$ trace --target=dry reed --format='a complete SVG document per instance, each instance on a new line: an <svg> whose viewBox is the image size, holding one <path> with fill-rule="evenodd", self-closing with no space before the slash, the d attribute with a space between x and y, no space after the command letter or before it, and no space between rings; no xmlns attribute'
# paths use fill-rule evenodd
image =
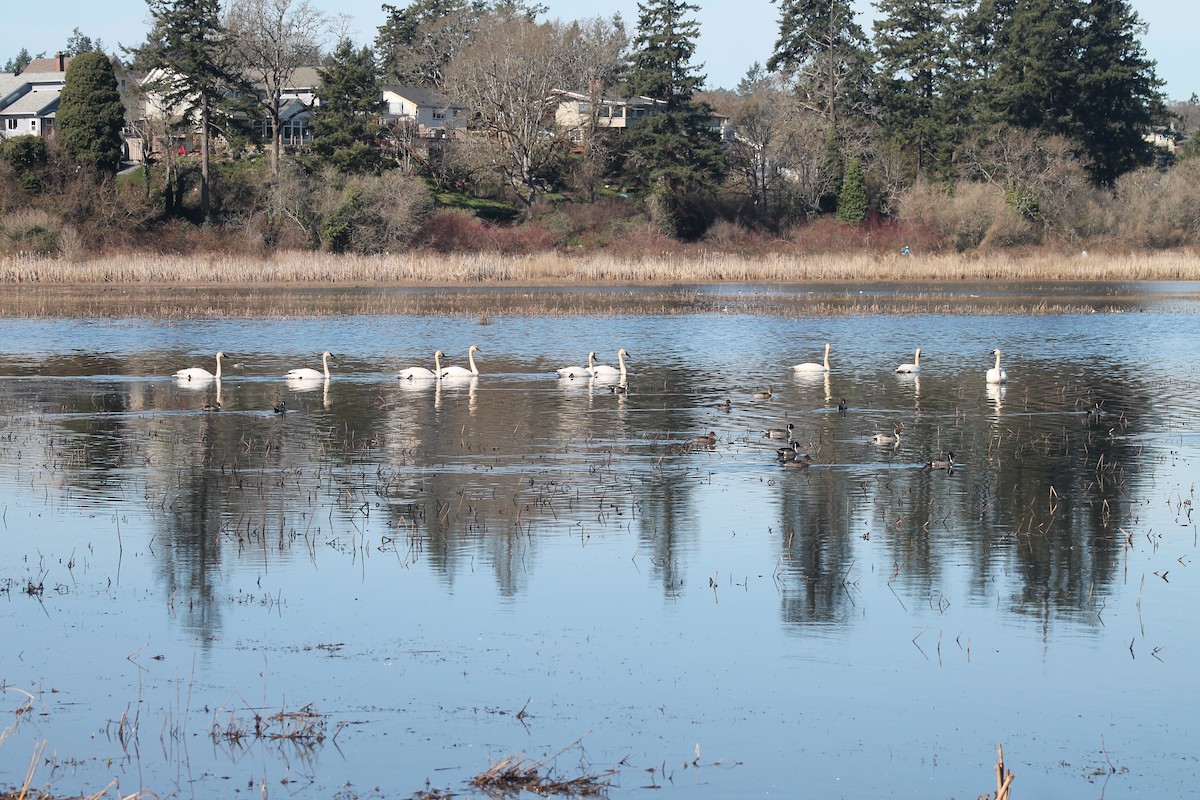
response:
<svg viewBox="0 0 1200 800"><path fill-rule="evenodd" d="M282 252L265 259L223 255L197 256L134 254L77 261L30 257L0 257L0 284L49 286L106 284L119 286L235 284L245 286L348 286L381 285L412 286L606 284L660 284L961 281L1132 281L1200 279L1200 255L1184 250L1159 252L1074 254L1044 252L1028 255L1001 253L974 255L936 254L903 257L896 254L836 254L748 256L717 252L626 259L605 253L574 256L553 252L530 255L442 254L424 251L376 256L339 256L306 252Z"/></svg>

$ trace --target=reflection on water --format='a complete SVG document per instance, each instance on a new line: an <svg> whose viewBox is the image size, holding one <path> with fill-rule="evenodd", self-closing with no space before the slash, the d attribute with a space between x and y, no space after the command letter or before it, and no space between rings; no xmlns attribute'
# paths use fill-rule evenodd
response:
<svg viewBox="0 0 1200 800"><path fill-rule="evenodd" d="M337 323L344 353L331 380L282 381L285 366L319 350L329 325L301 319L194 323L34 321L0 323L13 370L0 380L0 503L4 507L0 581L14 662L0 681L36 692L46 718L17 726L0 748L0 783L16 783L37 740L53 743L55 784L72 793L104 786L114 758L127 783L218 798L224 778L250 774L253 780L305 780L326 797L349 781L406 797L426 780L457 791L494 756L561 747L581 736L597 769L660 768L655 782L686 797L775 794L802 774L818 793L860 796L885 789L876 767L899 756L903 778L931 785L931 796L982 793L995 740L1019 751L1031 795L1081 794L1100 762L1100 733L1139 786L1170 791L1189 777L1171 765L1197 723L1165 698L1190 692L1187 666L1197 649L1180 610L1196 600L1190 463L1197 455L1192 307L1125 316L856 318L812 320L735 315L641 316L612 319L510 318L485 326L466 319L347 318ZM336 758L321 747L298 759L268 742L179 754L180 731L209 731L215 708L294 710L310 702L343 727ZM465 353L468 338L489 355L480 377L397 381L397 368L437 349ZM558 378L553 369L576 353L629 346L628 377ZM175 343L198 342L244 365L211 382L171 380L175 366L196 356ZM790 425L811 467L781 469L765 428ZM138 749L103 735L131 701L144 709ZM789 366L832 339L837 355L830 373L794 373ZM1003 343L1010 384L984 384L991 351ZM893 372L914 346L920 329L921 374ZM680 779L700 750L706 764L739 764ZM871 435L897 426L901 440L878 446ZM953 450L953 469L923 468ZM513 726L511 717L528 699L532 715ZM287 343L286 353L262 352L259 342ZM208 778L181 779L182 762ZM633 776L616 793L639 794Z"/></svg>

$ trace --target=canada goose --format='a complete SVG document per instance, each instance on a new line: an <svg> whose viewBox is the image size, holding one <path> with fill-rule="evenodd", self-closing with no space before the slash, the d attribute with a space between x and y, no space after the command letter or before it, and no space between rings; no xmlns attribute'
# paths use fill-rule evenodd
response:
<svg viewBox="0 0 1200 800"><path fill-rule="evenodd" d="M845 398L840 399L837 407L838 413L841 416L845 416L847 412L847 404Z"/></svg>
<svg viewBox="0 0 1200 800"><path fill-rule="evenodd" d="M920 373L920 362L921 348L919 347L915 350L913 363L903 363L896 367L895 372L903 374L915 374Z"/></svg>
<svg viewBox="0 0 1200 800"><path fill-rule="evenodd" d="M467 369L457 365L444 368L440 373L440 377L444 378L449 377L453 378L458 377L474 377L480 374L473 357L479 350L478 345L471 345L468 350L468 361L471 368Z"/></svg>
<svg viewBox="0 0 1200 800"><path fill-rule="evenodd" d="M752 396L757 399L771 399L773 396L773 391L772 387L768 387L765 391L760 391L754 392Z"/></svg>
<svg viewBox="0 0 1200 800"><path fill-rule="evenodd" d="M199 381L220 380L221 374L221 361L224 356L223 352L216 352L216 373L212 373L205 369L198 367L193 367L180 370L174 373L174 377L178 380L185 381Z"/></svg>
<svg viewBox="0 0 1200 800"><path fill-rule="evenodd" d="M944 457L932 460L925 465L925 469L933 470L934 469L944 469L948 470L954 467L954 455L953 451L948 451Z"/></svg>
<svg viewBox="0 0 1200 800"><path fill-rule="evenodd" d="M292 381L306 382L324 380L329 380L330 376L328 365L328 360L332 355L329 351L322 352L322 359L323 371L318 371L307 367L289 370L284 376L285 380Z"/></svg>
<svg viewBox="0 0 1200 800"><path fill-rule="evenodd" d="M416 380L419 379L434 379L438 377L441 371L440 360L444 355L443 351L437 350L434 355L435 365L434 371L424 367L412 367L401 370L397 375L398 379Z"/></svg>
<svg viewBox="0 0 1200 800"><path fill-rule="evenodd" d="M273 409L274 413L279 414L285 414L287 410L286 402L281 399L274 404Z"/></svg>
<svg viewBox="0 0 1200 800"><path fill-rule="evenodd" d="M221 402L215 402L213 403L208 403L203 406L203 411L208 412L218 412L222 410Z"/></svg>
<svg viewBox="0 0 1200 800"><path fill-rule="evenodd" d="M793 459L783 461L781 467L794 469L801 468L805 468L809 467L812 461L811 456L807 454L804 454Z"/></svg>
<svg viewBox="0 0 1200 800"><path fill-rule="evenodd" d="M793 370L799 372L830 372L829 362L830 344L826 343L825 347L823 364L809 362L798 364L793 366Z"/></svg>
<svg viewBox="0 0 1200 800"><path fill-rule="evenodd" d="M627 372L625 358L628 354L626 348L621 348L618 353L619 368L603 364L597 364L592 367L592 376L599 378L606 378L619 377L622 383L626 381Z"/></svg>
<svg viewBox="0 0 1200 800"><path fill-rule="evenodd" d="M898 444L901 432L901 425L895 425L893 434L879 433L873 435L872 439L875 444Z"/></svg>
<svg viewBox="0 0 1200 800"><path fill-rule="evenodd" d="M1006 371L1000 366L1001 352L998 348L992 351L995 356L995 366L987 371L986 376L986 382L990 384L998 384L1007 383L1008 377Z"/></svg>
<svg viewBox="0 0 1200 800"><path fill-rule="evenodd" d="M763 432L763 435L769 438L780 439L791 439L793 434L794 424L788 423L786 428L774 428L768 429Z"/></svg>
<svg viewBox="0 0 1200 800"><path fill-rule="evenodd" d="M624 396L628 394L628 385L624 383L618 383L610 387L610 391L615 394Z"/></svg>

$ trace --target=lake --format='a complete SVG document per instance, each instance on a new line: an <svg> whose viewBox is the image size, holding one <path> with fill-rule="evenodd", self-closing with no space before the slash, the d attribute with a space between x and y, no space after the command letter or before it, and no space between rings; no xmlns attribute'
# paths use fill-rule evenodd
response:
<svg viewBox="0 0 1200 800"><path fill-rule="evenodd" d="M131 312L63 317L33 311L0 319L0 786L46 788L58 794L137 793L198 798L484 796L470 781L511 756L549 778L596 778L612 797L976 797L992 790L999 743L1021 798L1181 797L1200 777L1195 669L1200 647L1191 614L1200 600L1194 508L1200 440L1200 284L1065 286L686 287L665 300L648 291L460 290L444 316L436 295L375 294L373 314L347 313L347 292L315 292L285 317L239 315L235 292L222 313L182 320ZM401 367L465 363L468 346L477 345L478 378L413 383L395 379ZM629 350L627 392L613 381L556 378L555 368L597 360L615 365L619 348ZM790 425L811 466L781 467L767 429ZM331 379L291 386L280 377L291 367L320 368L322 351L332 351ZM217 350L226 353L221 382L173 380L180 367L213 368ZM998 347L1010 380L1003 388L984 384ZM831 342L830 372L795 374L791 365L818 360ZM922 347L920 376L894 373ZM953 470L924 468L953 450ZM900 426L898 443L871 440Z"/></svg>

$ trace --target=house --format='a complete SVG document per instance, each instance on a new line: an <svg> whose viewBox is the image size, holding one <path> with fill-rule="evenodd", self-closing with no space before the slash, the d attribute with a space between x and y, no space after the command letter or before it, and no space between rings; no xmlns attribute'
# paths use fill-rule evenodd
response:
<svg viewBox="0 0 1200 800"><path fill-rule="evenodd" d="M418 137L437 138L446 136L449 131L465 127L468 121L467 108L451 100L433 89L411 85L390 84L383 88L382 98L387 107L383 119L384 124L390 126L399 123L415 125Z"/></svg>
<svg viewBox="0 0 1200 800"><path fill-rule="evenodd" d="M35 59L18 75L0 74L0 138L26 135L53 136L56 115L66 78L66 70L71 60L60 52L53 58ZM119 91L124 97L132 83L123 65L115 56L110 56Z"/></svg>
<svg viewBox="0 0 1200 800"><path fill-rule="evenodd" d="M572 143L578 145L584 142L588 132L594 128L625 129L648 117L658 113L666 107L666 101L643 96L629 97L624 98L562 90L553 90L551 100L554 104L556 125ZM708 118L707 127L720 135L723 141L731 141L733 134L728 117L714 113Z"/></svg>

